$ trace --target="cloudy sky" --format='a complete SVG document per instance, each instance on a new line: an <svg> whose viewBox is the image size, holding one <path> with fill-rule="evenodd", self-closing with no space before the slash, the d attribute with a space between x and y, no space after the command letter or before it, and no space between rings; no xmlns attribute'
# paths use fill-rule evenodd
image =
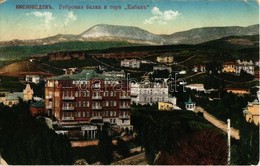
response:
<svg viewBox="0 0 260 166"><path fill-rule="evenodd" d="M131 26L135 26L146 30L156 34L171 34L175 32L187 30L200 27L221 26L247 26L255 24L259 24L259 0L0 0L0 40L3 41L17 39L32 39L41 38L58 34L79 34L91 27L97 24L107 24ZM25 5L50 5L53 9L28 9ZM127 5L131 5L134 9L127 9ZM21 9L16 5L24 5ZM68 7L76 7L76 9L68 9ZM82 6L84 9L77 9ZM99 7L102 9L94 9ZM114 9L117 5L117 10Z"/></svg>

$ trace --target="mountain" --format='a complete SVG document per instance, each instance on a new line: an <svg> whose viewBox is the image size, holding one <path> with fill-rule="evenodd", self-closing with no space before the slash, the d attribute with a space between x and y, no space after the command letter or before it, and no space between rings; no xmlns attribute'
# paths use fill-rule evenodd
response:
<svg viewBox="0 0 260 166"><path fill-rule="evenodd" d="M164 38L160 36L151 33L142 29L135 27L130 26L126 26L110 25L101 24L93 27L89 29L81 34L81 37L86 40L121 40L125 41L138 43L153 44L161 44L164 42Z"/></svg>
<svg viewBox="0 0 260 166"><path fill-rule="evenodd" d="M174 33L170 35L157 35L144 30L137 27L113 25L100 24L90 28L84 32L78 35L66 35L60 34L53 36L45 38L32 40L15 40L4 42L0 42L0 46L21 46L44 45L49 45L57 43L61 43L75 41L98 41L96 42L105 41L116 41L132 43L137 44L156 45L171 44L197 44L218 39L225 37L232 36L257 35L259 34L259 24L246 27L233 26L227 27L209 27L197 28L185 31Z"/></svg>
<svg viewBox="0 0 260 166"><path fill-rule="evenodd" d="M209 27L197 28L186 31L174 33L171 35L165 35L163 36L169 45L170 44L197 44L205 42L222 38L230 36L237 36L254 35L258 35L259 33L259 24L255 25L254 25L246 27L233 26L227 27Z"/></svg>

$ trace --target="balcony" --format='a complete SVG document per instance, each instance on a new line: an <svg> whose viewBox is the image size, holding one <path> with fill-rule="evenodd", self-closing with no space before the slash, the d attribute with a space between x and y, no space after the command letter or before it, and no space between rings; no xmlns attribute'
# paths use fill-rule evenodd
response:
<svg viewBox="0 0 260 166"><path fill-rule="evenodd" d="M92 99L95 100L102 100L102 96L92 96Z"/></svg>
<svg viewBox="0 0 260 166"><path fill-rule="evenodd" d="M102 106L92 106L92 109L95 110L101 110L102 108Z"/></svg>
<svg viewBox="0 0 260 166"><path fill-rule="evenodd" d="M74 100L76 98L73 96L63 96L62 99L65 100Z"/></svg>
<svg viewBox="0 0 260 166"><path fill-rule="evenodd" d="M119 96L119 99L131 99L131 97L129 96Z"/></svg>
<svg viewBox="0 0 260 166"><path fill-rule="evenodd" d="M67 111L74 110L76 108L72 107L62 107L62 110Z"/></svg>
<svg viewBox="0 0 260 166"><path fill-rule="evenodd" d="M46 109L52 109L52 105L48 105L50 106L46 106Z"/></svg>
<svg viewBox="0 0 260 166"><path fill-rule="evenodd" d="M122 119L130 119L130 116L128 115L119 115L119 118Z"/></svg>
<svg viewBox="0 0 260 166"><path fill-rule="evenodd" d="M49 100L52 100L52 96L51 95L47 95L45 98Z"/></svg>
<svg viewBox="0 0 260 166"><path fill-rule="evenodd" d="M74 117L62 117L62 120L74 120Z"/></svg>
<svg viewBox="0 0 260 166"><path fill-rule="evenodd" d="M132 107L125 105L123 105L118 107L121 109L130 109Z"/></svg>

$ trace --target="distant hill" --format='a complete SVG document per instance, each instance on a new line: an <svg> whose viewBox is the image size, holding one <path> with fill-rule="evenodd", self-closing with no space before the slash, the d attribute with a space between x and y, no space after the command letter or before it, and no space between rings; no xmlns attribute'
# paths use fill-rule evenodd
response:
<svg viewBox="0 0 260 166"><path fill-rule="evenodd" d="M259 35L259 24L256 25L254 25L246 27L233 26L227 27L211 27L197 28L186 31L180 32L175 33L171 35L165 35L164 37L168 44L197 44L222 38L225 37L232 36L236 36L255 35Z"/></svg>
<svg viewBox="0 0 260 166"><path fill-rule="evenodd" d="M234 36L255 35L259 34L259 24L246 27L233 26L225 27L206 27L191 29L191 30L174 33L170 35L157 35L144 30L137 27L129 26L110 25L104 24L100 24L90 28L82 33L78 35L66 35L60 34L53 36L45 38L32 40L15 40L3 42L0 42L0 46L21 46L44 45L49 45L57 43L70 42L81 41L79 42L90 41L97 41L95 42L104 41L110 41L125 42L139 44L153 45L176 44L197 44L230 36Z"/></svg>
<svg viewBox="0 0 260 166"><path fill-rule="evenodd" d="M259 35L248 35L246 36L232 36L226 37L219 39L210 41L203 43L199 44L202 46L208 46L221 49L230 49L237 50L249 48L254 48L258 47L259 49Z"/></svg>

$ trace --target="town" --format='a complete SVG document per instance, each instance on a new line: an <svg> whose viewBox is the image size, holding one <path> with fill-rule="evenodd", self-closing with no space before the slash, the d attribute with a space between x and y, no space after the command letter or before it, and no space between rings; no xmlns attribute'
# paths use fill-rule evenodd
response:
<svg viewBox="0 0 260 166"><path fill-rule="evenodd" d="M89 53L85 51L79 52L70 51L62 52L56 52L43 55L32 55L28 60L15 63L17 71L10 73L7 68L2 74L2 83L11 73L19 85L9 91L2 91L0 101L3 105L13 108L21 102L28 103L31 116L44 118L49 128L59 134L67 136L73 148L86 148L99 146L100 136L100 131L104 131L118 143L122 141L126 143L131 143L135 150L140 148L137 153L143 153L141 149L149 150L145 143L136 143L143 131L136 119L136 113L144 109L145 113L141 112L138 114L149 114L163 118L170 117L189 112L195 115L204 117L208 123L226 133L227 129L227 119L231 119L231 126L235 129L231 131L232 140L240 140L239 130L243 120L249 124L253 123L255 127L259 126L259 101L260 93L258 84L259 80L259 59L226 59L222 52L216 53L187 48L183 50L174 48L169 51L159 50L151 52L144 51L130 52ZM109 164L113 161L120 165L123 156L131 156L130 152L117 159L103 160L85 158L83 163L99 164L97 163ZM228 97L231 105L237 105L234 112L225 112L226 108L220 109L220 103L225 103ZM145 163L160 164L161 159L157 157L156 162L153 157L153 163L148 159L135 164ZM213 60L209 61L212 57L204 61L200 59L208 55L213 56ZM42 72L37 71L42 65L46 66ZM26 64L28 68L19 67L19 63ZM243 103L235 103L231 100L243 100ZM82 158L77 158L77 162L82 162ZM215 122L224 123L222 127ZM92 61L87 65L87 61ZM11 66L13 71L15 66ZM63 66L72 66L67 68Z"/></svg>

